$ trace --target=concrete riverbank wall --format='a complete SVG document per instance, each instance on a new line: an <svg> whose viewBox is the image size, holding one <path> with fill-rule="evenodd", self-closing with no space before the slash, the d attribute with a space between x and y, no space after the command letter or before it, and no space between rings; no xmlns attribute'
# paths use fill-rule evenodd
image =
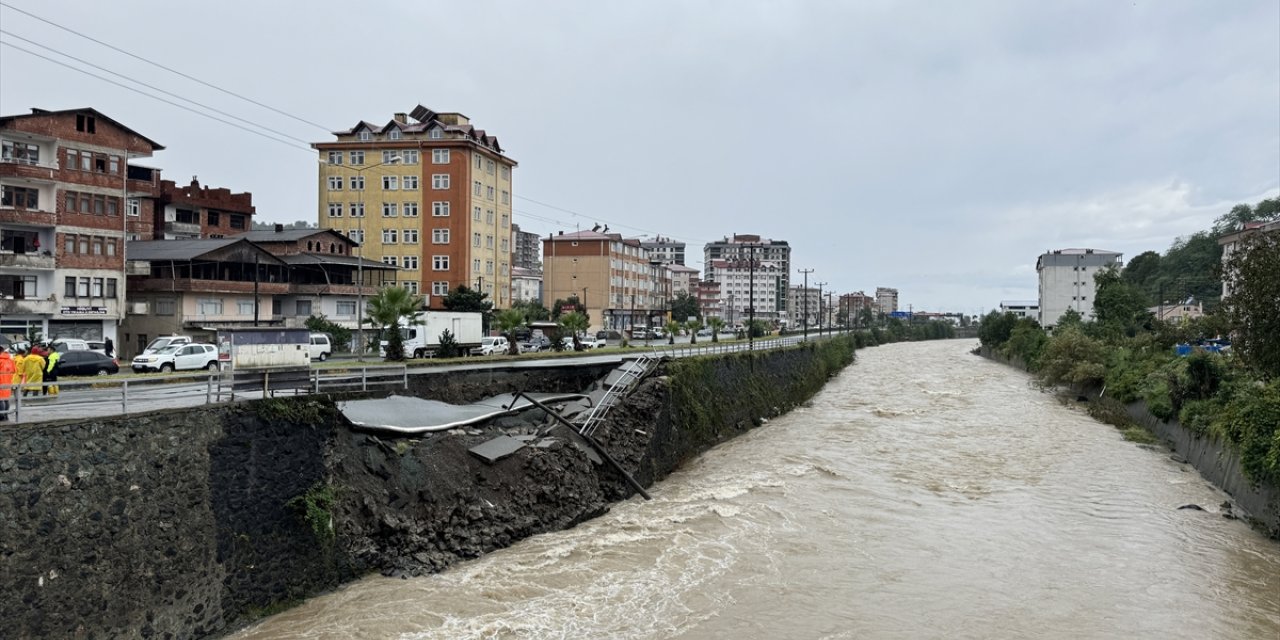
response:
<svg viewBox="0 0 1280 640"><path fill-rule="evenodd" d="M1270 537L1280 539L1280 487L1256 484L1248 479L1241 468L1239 453L1228 443L1213 435L1198 433L1181 425L1176 418L1165 421L1158 418L1149 411L1145 402L1138 401L1126 405L1126 412L1132 420L1150 430L1176 454L1199 472L1202 477L1231 496L1236 506L1244 512L1254 525ZM988 347L980 347L979 355L1026 371L1026 364L994 353ZM1086 394L1092 401L1098 397L1098 390Z"/></svg>
<svg viewBox="0 0 1280 640"><path fill-rule="evenodd" d="M595 464L567 438L546 438L546 446L528 447L492 465L469 454L467 449L496 435L531 432L546 421L535 413L499 418L487 424L414 438L394 438L353 429L335 409L334 398L314 396L268 400L89 421L0 427L0 614L6 638L209 638L371 572L412 575L435 571L538 533L565 528L602 513L633 493L618 472ZM699 452L805 400L852 358L852 340L839 339L774 352L730 355L669 363L642 384L597 435L605 447L646 486L653 483ZM612 365L413 376L412 395L457 402L515 390L580 392L605 375Z"/></svg>

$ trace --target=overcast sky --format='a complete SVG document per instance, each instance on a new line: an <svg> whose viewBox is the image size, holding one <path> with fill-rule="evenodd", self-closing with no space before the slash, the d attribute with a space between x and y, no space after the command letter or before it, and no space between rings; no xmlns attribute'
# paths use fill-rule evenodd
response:
<svg viewBox="0 0 1280 640"><path fill-rule="evenodd" d="M164 71L8 8L0 6L0 41L56 57L46 46L310 143L364 119L381 123L420 104L436 111L461 111L494 136L515 160L516 223L540 234L599 223L630 235L661 233L689 242L690 265L699 269L703 243L734 233L754 233L792 243L794 268L816 268L811 278L840 293L897 286L903 308L979 312L1007 299L1036 298L1035 258L1046 249L1083 246L1136 253L1165 249L1176 236L1203 229L1235 202L1251 202L1280 193L1280 1L1159 2L794 2L738 0L719 2L219 2L0 0L10 5L292 115L288 118ZM0 114L92 106L167 147L147 162L181 185L197 175L203 184L252 192L261 221L317 220L316 154L299 141L270 141L5 46L0 47ZM59 58L73 66L111 77L80 62Z"/></svg>

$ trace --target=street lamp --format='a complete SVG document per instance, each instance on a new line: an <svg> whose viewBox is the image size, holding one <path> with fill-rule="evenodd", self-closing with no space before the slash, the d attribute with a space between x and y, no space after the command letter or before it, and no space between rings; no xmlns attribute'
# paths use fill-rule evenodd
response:
<svg viewBox="0 0 1280 640"><path fill-rule="evenodd" d="M358 346L357 355L358 360L363 362L363 356L367 347L363 334L364 308L363 250L365 239L363 232L363 219L365 215L363 204L363 195L364 187L362 179L357 195L357 202L359 215L357 222L360 241L357 247L359 252L357 258L357 342ZM353 169L357 176L362 177L364 171L391 164L396 164L402 161L402 156L394 155L384 162Z"/></svg>

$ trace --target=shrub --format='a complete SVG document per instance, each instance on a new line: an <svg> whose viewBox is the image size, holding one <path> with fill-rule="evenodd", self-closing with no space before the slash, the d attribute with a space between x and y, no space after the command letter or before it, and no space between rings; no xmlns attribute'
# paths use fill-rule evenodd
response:
<svg viewBox="0 0 1280 640"><path fill-rule="evenodd" d="M1259 384L1243 385L1226 405L1219 419L1214 422L1215 429L1227 437L1240 451L1242 469L1250 480L1260 483L1280 484L1280 380L1265 386Z"/></svg>
<svg viewBox="0 0 1280 640"><path fill-rule="evenodd" d="M444 329L439 337L439 345L436 354L438 357L445 358L457 357L461 355L460 347L453 333L448 329Z"/></svg>
<svg viewBox="0 0 1280 640"><path fill-rule="evenodd" d="M1105 348L1102 342L1087 336L1077 327L1070 327L1055 334L1045 346L1040 359L1040 377L1042 382L1049 385L1066 384L1076 387L1082 387L1101 383L1105 377Z"/></svg>
<svg viewBox="0 0 1280 640"><path fill-rule="evenodd" d="M1179 422L1185 427L1197 433L1206 434L1212 429L1213 423L1223 411L1223 404L1215 399L1207 399L1205 400L1192 400L1184 403L1178 414Z"/></svg>

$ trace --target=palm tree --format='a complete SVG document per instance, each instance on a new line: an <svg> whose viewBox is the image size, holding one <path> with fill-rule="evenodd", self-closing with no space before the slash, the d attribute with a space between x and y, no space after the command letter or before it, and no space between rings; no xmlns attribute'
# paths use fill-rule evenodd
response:
<svg viewBox="0 0 1280 640"><path fill-rule="evenodd" d="M722 318L718 317L710 317L707 321L707 325L711 329L712 335L712 342L718 342L718 334L722 331L726 324Z"/></svg>
<svg viewBox="0 0 1280 640"><path fill-rule="evenodd" d="M675 338L681 327L681 323L674 320L670 320L665 323L664 327L668 334L669 344L674 345Z"/></svg>
<svg viewBox="0 0 1280 640"><path fill-rule="evenodd" d="M368 300L365 313L366 321L382 329L382 333L387 336L388 345L385 354L385 359L389 361L401 361L405 359L400 322L402 318L406 318L409 324L420 324L419 317L424 306L424 297L409 293L404 287L383 287Z"/></svg>
<svg viewBox="0 0 1280 640"><path fill-rule="evenodd" d="M512 309L498 311L495 318L498 325L500 334L506 337L508 341L508 355L519 355L519 347L516 341L515 334L515 330L526 322L524 312L519 309Z"/></svg>
<svg viewBox="0 0 1280 640"><path fill-rule="evenodd" d="M686 321L683 326L689 331L691 340L690 339L690 344L696 344L696 340L697 332L703 327L703 323L699 320L697 318Z"/></svg>
<svg viewBox="0 0 1280 640"><path fill-rule="evenodd" d="M587 318L584 314L577 312L566 313L561 315L558 322L563 330L568 332L572 337L575 352L583 349L580 339L580 334L586 331L589 326L589 322Z"/></svg>

